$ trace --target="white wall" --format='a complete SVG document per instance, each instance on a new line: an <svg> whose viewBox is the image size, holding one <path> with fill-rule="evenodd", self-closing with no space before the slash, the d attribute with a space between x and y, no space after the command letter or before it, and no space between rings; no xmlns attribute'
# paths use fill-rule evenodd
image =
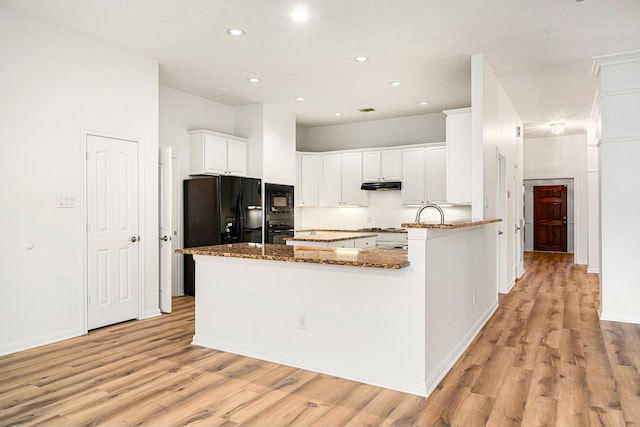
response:
<svg viewBox="0 0 640 427"><path fill-rule="evenodd" d="M236 107L235 112L235 134L249 140L248 170L250 176L259 177L265 182L290 185L295 185L296 171L295 142L296 135L295 114L282 110L272 104L252 104L246 106Z"/></svg>
<svg viewBox="0 0 640 427"><path fill-rule="evenodd" d="M348 149L358 149L375 147L394 146L425 143L445 142L445 123L446 116L442 113L433 113L414 116L403 117L324 126L304 128L298 128L296 150L301 151L328 151Z"/></svg>
<svg viewBox="0 0 640 427"><path fill-rule="evenodd" d="M574 193L574 209L573 216L575 236L574 243L575 262L579 264L587 264L589 260L588 253L588 201L587 156L587 135L575 135L559 136L544 138L526 139L524 143L524 180L546 180L566 178L573 179ZM527 246L528 250L532 250L532 246ZM552 181L548 181L548 185L552 185Z"/></svg>
<svg viewBox="0 0 640 427"><path fill-rule="evenodd" d="M84 195L82 191L84 158L81 137L83 129L137 138L140 142L142 178L140 185L144 198L140 213L143 227L141 231L142 269L144 293L143 310L145 316L159 315L158 302L157 190L158 186L158 64L104 44L16 14L0 8L0 136L5 161L0 171L0 196L2 211L0 254L2 269L0 296L0 355L79 335L84 332L85 286L83 248L86 227L83 222ZM73 196L76 208L57 209L56 199L58 195Z"/></svg>
<svg viewBox="0 0 640 427"><path fill-rule="evenodd" d="M507 191L509 195L507 199L507 215L497 227L506 234L506 265L500 263L500 267L506 269L506 282L500 292L504 292L515 284L516 272L520 258L515 252L521 236L515 230L522 213L522 176L521 171L523 163L523 138L515 133L518 127L522 128L522 122L492 69L482 54L472 55L472 147L473 163L472 214L474 219L478 219L482 211L482 219L498 218L498 151L505 157ZM487 251L497 254L497 242L490 242ZM488 274L498 274L497 260L493 260L490 267L495 269Z"/></svg>
<svg viewBox="0 0 640 427"><path fill-rule="evenodd" d="M399 228L403 222L414 222L418 207L406 207L402 205L401 191L371 191L369 197L369 206L365 207L300 207L296 209L295 225L297 229L326 229L351 230L374 227L383 228ZM470 215L469 207L443 207L446 220L468 219ZM420 218L424 221L440 221L439 213L433 209L426 209Z"/></svg>
<svg viewBox="0 0 640 427"><path fill-rule="evenodd" d="M265 182L289 185L295 185L296 179L296 118L295 114L279 109L273 105L265 104L263 108L264 118L263 142L264 146L263 161L263 180Z"/></svg>

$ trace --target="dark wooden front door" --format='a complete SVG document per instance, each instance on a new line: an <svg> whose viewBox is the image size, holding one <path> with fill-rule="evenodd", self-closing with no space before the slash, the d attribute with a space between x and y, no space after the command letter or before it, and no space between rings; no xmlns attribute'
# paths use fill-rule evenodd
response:
<svg viewBox="0 0 640 427"><path fill-rule="evenodd" d="M534 250L543 251L549 251L566 252L567 248L567 187L564 185L555 185L551 186L534 186Z"/></svg>

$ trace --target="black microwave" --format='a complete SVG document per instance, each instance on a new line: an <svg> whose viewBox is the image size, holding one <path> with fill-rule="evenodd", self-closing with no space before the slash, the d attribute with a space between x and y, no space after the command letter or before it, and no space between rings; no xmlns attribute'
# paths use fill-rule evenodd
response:
<svg viewBox="0 0 640 427"><path fill-rule="evenodd" d="M265 184L266 199L268 212L277 213L279 212L284 213L291 212L294 208L293 186L280 185L274 184Z"/></svg>

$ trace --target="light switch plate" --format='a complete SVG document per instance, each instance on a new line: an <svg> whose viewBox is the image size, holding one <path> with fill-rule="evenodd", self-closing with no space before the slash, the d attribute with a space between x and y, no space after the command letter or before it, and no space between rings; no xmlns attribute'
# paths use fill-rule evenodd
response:
<svg viewBox="0 0 640 427"><path fill-rule="evenodd" d="M75 200L73 196L62 196L62 195L57 197L57 207L60 208L75 208Z"/></svg>

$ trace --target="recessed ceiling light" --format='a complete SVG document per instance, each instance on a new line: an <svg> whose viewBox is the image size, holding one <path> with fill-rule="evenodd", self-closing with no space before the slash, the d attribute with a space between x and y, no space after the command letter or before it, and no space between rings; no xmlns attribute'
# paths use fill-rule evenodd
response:
<svg viewBox="0 0 640 427"><path fill-rule="evenodd" d="M403 83L399 81L393 81L388 84L393 87L398 87L402 85Z"/></svg>
<svg viewBox="0 0 640 427"><path fill-rule="evenodd" d="M560 134L564 132L565 128L565 123L554 123L550 125L551 131L554 134Z"/></svg>
<svg viewBox="0 0 640 427"><path fill-rule="evenodd" d="M421 101L417 104L424 106L429 105L429 102L427 101Z"/></svg>
<svg viewBox="0 0 640 427"><path fill-rule="evenodd" d="M303 22L307 20L309 16L309 11L305 8L300 7L293 10L292 15L293 19L298 22Z"/></svg>
<svg viewBox="0 0 640 427"><path fill-rule="evenodd" d="M229 36L237 37L241 37L245 35L245 33L243 30L239 29L227 29L226 32Z"/></svg>
<svg viewBox="0 0 640 427"><path fill-rule="evenodd" d="M246 79L248 81L246 82L253 83L259 83L261 80L259 78L255 77L251 77Z"/></svg>
<svg viewBox="0 0 640 427"><path fill-rule="evenodd" d="M300 102L305 101L305 98L303 97L299 97L295 98L295 100L296 101Z"/></svg>
<svg viewBox="0 0 640 427"><path fill-rule="evenodd" d="M365 62L369 60L369 57L365 56L357 56L353 58L356 62Z"/></svg>
<svg viewBox="0 0 640 427"><path fill-rule="evenodd" d="M338 112L337 112L333 114L335 115L334 116L338 117L342 116L342 113Z"/></svg>

